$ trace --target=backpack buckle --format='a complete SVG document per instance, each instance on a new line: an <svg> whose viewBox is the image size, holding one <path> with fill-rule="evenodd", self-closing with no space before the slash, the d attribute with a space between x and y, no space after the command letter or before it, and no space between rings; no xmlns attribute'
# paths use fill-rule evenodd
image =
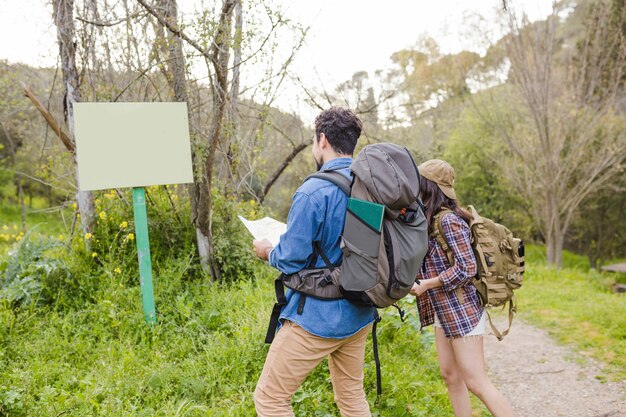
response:
<svg viewBox="0 0 626 417"><path fill-rule="evenodd" d="M327 286L328 285L333 284L332 277L329 270L325 270L325 274L324 278L320 281L319 286L323 288Z"/></svg>

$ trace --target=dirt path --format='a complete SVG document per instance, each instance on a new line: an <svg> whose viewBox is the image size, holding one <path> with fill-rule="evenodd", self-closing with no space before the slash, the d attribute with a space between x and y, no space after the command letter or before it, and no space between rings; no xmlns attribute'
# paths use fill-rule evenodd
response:
<svg viewBox="0 0 626 417"><path fill-rule="evenodd" d="M490 374L494 382L511 402L517 417L626 417L626 383L602 383L595 377L600 374L601 365L587 358L582 362L578 359L582 357L570 348L558 345L544 331L516 319L509 335L501 342L491 335L485 338L485 353ZM499 330L506 328L503 320L498 326Z"/></svg>

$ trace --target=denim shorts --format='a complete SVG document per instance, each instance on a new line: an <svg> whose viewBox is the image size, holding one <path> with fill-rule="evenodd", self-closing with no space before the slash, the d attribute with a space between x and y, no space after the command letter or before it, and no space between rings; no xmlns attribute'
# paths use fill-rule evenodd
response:
<svg viewBox="0 0 626 417"><path fill-rule="evenodd" d="M486 312L487 311L483 310L481 317L478 323L471 332L465 335L464 337L471 336L475 336L484 335L485 329L486 316ZM436 313L434 315L434 327L438 327L440 328L442 327L440 322Z"/></svg>

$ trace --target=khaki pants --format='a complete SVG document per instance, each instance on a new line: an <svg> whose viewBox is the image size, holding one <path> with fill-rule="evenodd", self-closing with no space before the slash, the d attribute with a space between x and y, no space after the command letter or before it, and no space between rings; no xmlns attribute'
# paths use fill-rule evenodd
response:
<svg viewBox="0 0 626 417"><path fill-rule="evenodd" d="M336 403L340 410L342 417L371 417L370 411L363 388L363 369L366 339L372 325L368 326L346 339L334 339L322 338L311 334L292 322L286 320L276 336L269 350L264 367L254 393L254 403L259 417L290 417L294 415L291 405L291 398L306 378L327 355L329 368Z"/></svg>

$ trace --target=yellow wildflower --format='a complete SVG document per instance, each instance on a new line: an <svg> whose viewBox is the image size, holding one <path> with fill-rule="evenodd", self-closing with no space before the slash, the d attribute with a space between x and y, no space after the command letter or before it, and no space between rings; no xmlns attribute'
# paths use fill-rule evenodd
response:
<svg viewBox="0 0 626 417"><path fill-rule="evenodd" d="M96 258L98 256L96 252L93 252L92 254L92 258Z"/></svg>
<svg viewBox="0 0 626 417"><path fill-rule="evenodd" d="M13 227L13 230L17 230L17 225L14 224L12 227Z"/></svg>
<svg viewBox="0 0 626 417"><path fill-rule="evenodd" d="M64 235L63 234L59 234L58 237L59 240L63 240L64 239Z"/></svg>
<svg viewBox="0 0 626 417"><path fill-rule="evenodd" d="M128 227L128 223L126 221L122 221L119 226L120 228L124 229Z"/></svg>
<svg viewBox="0 0 626 417"><path fill-rule="evenodd" d="M106 212L102 211L99 214L99 216L101 220L105 220L107 217Z"/></svg>
<svg viewBox="0 0 626 417"><path fill-rule="evenodd" d="M91 233L86 233L84 237L86 241L87 240L90 240L93 236L93 234Z"/></svg>
<svg viewBox="0 0 626 417"><path fill-rule="evenodd" d="M77 209L77 205L78 204L74 203L73 202L72 207L75 211Z"/></svg>
<svg viewBox="0 0 626 417"><path fill-rule="evenodd" d="M114 272L119 274L121 273L121 269L118 267L117 266L114 270Z"/></svg>
<svg viewBox="0 0 626 417"><path fill-rule="evenodd" d="M133 233L129 233L126 238L131 241L135 240L134 239L134 235Z"/></svg>
<svg viewBox="0 0 626 417"><path fill-rule="evenodd" d="M16 242L21 240L23 237L24 236L16 236L15 238Z"/></svg>

